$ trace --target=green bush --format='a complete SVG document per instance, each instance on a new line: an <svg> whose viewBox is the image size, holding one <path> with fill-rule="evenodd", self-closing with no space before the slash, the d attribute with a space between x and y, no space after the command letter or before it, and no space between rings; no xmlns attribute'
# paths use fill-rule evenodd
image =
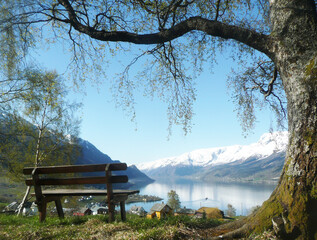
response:
<svg viewBox="0 0 317 240"><path fill-rule="evenodd" d="M128 215L127 219L127 223L131 228L136 230L143 229L149 229L160 226L164 225L164 222L156 218L154 219L141 218L141 217L134 215Z"/></svg>
<svg viewBox="0 0 317 240"><path fill-rule="evenodd" d="M144 229L138 237L138 239L143 240L151 239L152 240L160 240L169 239L173 239L176 234L177 230L177 227L174 226L170 227L164 227L160 226L162 227L151 228L153 229L148 229L146 232Z"/></svg>
<svg viewBox="0 0 317 240"><path fill-rule="evenodd" d="M1 199L0 202L0 211L1 211L9 204L1 202Z"/></svg>

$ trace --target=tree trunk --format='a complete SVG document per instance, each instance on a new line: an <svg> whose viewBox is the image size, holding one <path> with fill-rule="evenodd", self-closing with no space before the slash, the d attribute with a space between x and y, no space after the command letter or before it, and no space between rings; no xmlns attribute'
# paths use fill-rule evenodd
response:
<svg viewBox="0 0 317 240"><path fill-rule="evenodd" d="M42 124L41 128L38 129L39 132L37 142L36 148L35 161L35 165L37 168L40 164L40 149L42 137L43 128L42 130L43 125L43 121L42 120ZM22 201L20 205L19 206L17 215L20 215L27 200L28 194L29 196L30 188L32 187L28 186ZM44 117L45 115L45 110L44 112Z"/></svg>
<svg viewBox="0 0 317 240"><path fill-rule="evenodd" d="M282 79L288 103L288 120L289 142L283 171L278 186L275 190L258 215L261 216L262 214L280 216L283 220L285 228L285 239L317 239L317 50L317 34L316 11L313 1L307 0L297 0L293 1L285 0L280 0L272 3L271 10L271 17L273 25L273 31L278 37L275 46L275 61ZM273 219L262 218L270 221Z"/></svg>
<svg viewBox="0 0 317 240"><path fill-rule="evenodd" d="M297 60L295 64L280 65L280 71L284 84L288 100L289 141L285 162L281 177L278 185L269 199L265 202L260 210L254 217L254 229L258 232L262 231L266 228L271 227L273 217L280 217L283 221L285 230L280 230L285 233L281 234L279 238L290 239L317 239L317 137L317 77L307 72L307 67L310 63Z"/></svg>
<svg viewBox="0 0 317 240"><path fill-rule="evenodd" d="M18 206L18 210L17 215L19 216L22 212L25 204L27 200L27 198L29 194L31 188L32 187L28 186L22 201L20 205Z"/></svg>
<svg viewBox="0 0 317 240"><path fill-rule="evenodd" d="M253 218L253 228L257 231L262 231L267 227L272 227L272 221L275 225L279 217L283 229L279 229L280 238L289 239L317 239L317 117L317 36L316 11L313 1L296 0L294 1L279 0L275 1L271 1L272 36L274 37L274 60L281 76L288 102L288 120L289 142L283 171L278 185L269 199L263 205L259 211Z"/></svg>
<svg viewBox="0 0 317 240"><path fill-rule="evenodd" d="M317 30L316 9L313 0L272 0L271 4L272 40L272 53L271 57L275 63L283 82L288 103L288 120L289 142L284 167L277 187L270 197L254 215L250 216L243 228L225 235L228 238L239 237L253 232L260 233L273 227L280 239L317 239L317 50Z"/></svg>

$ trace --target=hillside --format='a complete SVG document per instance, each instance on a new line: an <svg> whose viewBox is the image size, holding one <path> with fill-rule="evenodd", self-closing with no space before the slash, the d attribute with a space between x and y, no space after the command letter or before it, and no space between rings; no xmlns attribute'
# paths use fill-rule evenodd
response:
<svg viewBox="0 0 317 240"><path fill-rule="evenodd" d="M197 150L177 156L161 159L151 162L138 165L138 168L149 176L155 179L172 177L191 178L203 180L248 181L268 181L278 179L284 163L286 147L287 147L287 132L277 132L263 134L258 142L248 145L238 145Z"/></svg>
<svg viewBox="0 0 317 240"><path fill-rule="evenodd" d="M27 153L26 151L30 144L29 138L23 138L23 143L21 142L21 138L15 137L15 134L9 134L15 127L14 122L10 121L10 115L2 113L0 116L0 136L1 143L6 141L7 145L0 146L0 167L3 167L4 171L8 168L8 162L10 159L6 154L7 150L11 150L10 147L14 146L19 148L16 148L16 152L21 156L20 159L23 159ZM75 141L77 145L71 140L58 145L61 149L66 149L70 146L76 146L76 150L69 153L71 157L72 164L87 164L106 163L119 162L119 161L111 159L108 155L101 152L92 144L90 142L80 138L77 138ZM124 186L132 186L137 187L134 185L141 186L153 182L153 180L140 171L136 166L132 165L133 166L128 166L127 170L122 173L128 175L129 179L129 184L125 184ZM36 128L30 123L23 119L18 121L20 121L33 131L36 131ZM54 142L56 137L52 134L45 138L49 139ZM50 162L49 165L59 165L66 164L61 161L58 163ZM19 167L18 172L22 172L23 164L20 164ZM54 156L57 159L63 159L62 157L58 157ZM79 152L79 155L77 157L77 149ZM125 162L125 158L120 161ZM26 165L30 166L31 162ZM77 147L78 144L79 146L78 150ZM8 135L12 138L6 136ZM51 153L53 155L56 153ZM60 154L62 156L64 155Z"/></svg>
<svg viewBox="0 0 317 240"><path fill-rule="evenodd" d="M108 155L103 153L99 150L92 144L88 141L81 139L80 138L78 142L81 147L81 153L79 157L77 159L76 164L87 164L106 163L121 162L118 160L112 160ZM154 181L145 174L138 169L135 165L130 165L132 166L128 166L127 170L121 173L128 175L129 179L129 183L132 185L138 185L138 186L147 184L152 182ZM120 172L121 171L117 172L119 174Z"/></svg>

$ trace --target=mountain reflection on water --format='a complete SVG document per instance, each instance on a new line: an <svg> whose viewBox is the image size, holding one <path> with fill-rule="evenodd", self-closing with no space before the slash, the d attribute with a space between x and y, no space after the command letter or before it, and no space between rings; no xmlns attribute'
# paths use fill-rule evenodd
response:
<svg viewBox="0 0 317 240"><path fill-rule="evenodd" d="M266 200L268 199L276 186L276 184L261 183L250 183L236 182L232 183L222 182L202 182L179 179L169 179L165 181L157 181L145 186L140 189L140 194L145 195L154 195L163 198L166 203L167 201L167 193L171 190L175 190L178 195L182 205L180 206L197 210L201 207L217 207L224 211L227 209L227 205L230 204L236 209L236 215L247 215L253 207L260 205ZM127 209L134 205L141 206L148 212L154 203L145 203L135 203L127 204Z"/></svg>

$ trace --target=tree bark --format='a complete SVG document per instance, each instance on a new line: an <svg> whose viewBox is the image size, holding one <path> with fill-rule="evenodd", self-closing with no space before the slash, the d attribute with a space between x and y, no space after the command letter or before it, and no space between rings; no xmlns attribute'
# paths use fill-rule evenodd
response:
<svg viewBox="0 0 317 240"><path fill-rule="evenodd" d="M317 65L317 31L316 10L313 1L295 0L291 1L287 0L280 0L272 3L271 8L271 17L273 25L273 33L277 34L278 39L275 43L275 61L280 73L283 83L288 102L288 120L289 142L284 166L279 184L268 201L264 205L263 209L270 209L276 211L283 218L288 239L296 238L303 239L317 239L317 198L317 77L316 73Z"/></svg>
<svg viewBox="0 0 317 240"><path fill-rule="evenodd" d="M18 210L17 215L19 216L22 212L25 204L27 200L27 198L29 194L31 188L32 187L28 186L24 196L21 203L18 207Z"/></svg>
<svg viewBox="0 0 317 240"><path fill-rule="evenodd" d="M289 142L284 167L277 187L272 194L255 215L251 216L247 222L248 228L243 229L246 233L255 232L262 232L268 228L272 228L272 219L274 223L278 218L282 219L283 225L281 239L317 239L317 116L317 31L316 10L314 1L306 0L276 0L271 2L272 37L274 44L272 50L274 54L274 61L282 79L288 103L288 120Z"/></svg>

